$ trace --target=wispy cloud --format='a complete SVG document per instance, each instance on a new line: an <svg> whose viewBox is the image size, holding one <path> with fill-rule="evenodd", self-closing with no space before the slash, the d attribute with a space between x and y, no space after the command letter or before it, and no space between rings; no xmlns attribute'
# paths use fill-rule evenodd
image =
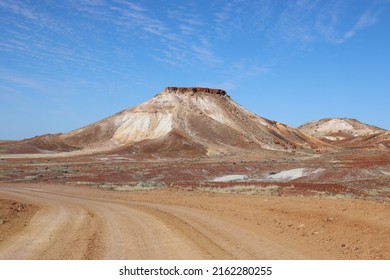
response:
<svg viewBox="0 0 390 280"><path fill-rule="evenodd" d="M228 37L239 32L252 32L263 31L271 23L272 17L276 9L275 1L269 0L247 1L239 0L231 0L223 1L217 0L214 5L215 11L213 16L215 25L214 26L217 35L223 37Z"/></svg>
<svg viewBox="0 0 390 280"><path fill-rule="evenodd" d="M35 20L41 17L42 16L26 5L20 2L10 1L6 0L2 0L1 2L0 0L0 6L1 8L12 12L16 14L24 17L30 19Z"/></svg>
<svg viewBox="0 0 390 280"><path fill-rule="evenodd" d="M161 62L173 65L205 65L209 67L221 66L226 68L236 60L248 57L245 52L233 58L223 58L218 49L222 43L231 41L237 45L237 39L244 35L254 38L260 35L270 45L274 43L281 45L292 42L307 44L313 42L323 42L340 45L355 36L361 31L379 22L379 14L377 10L377 0L346 25L345 19L353 2L332 0L327 1L313 0L304 0L290 1L282 5L272 0L245 1L241 0L214 0L206 7L197 2L167 3L158 9L149 5L147 1L103 0L64 0L64 2L45 1L40 5L35 5L28 1L0 0L0 10L5 16L0 16L0 50L19 56L30 56L38 66L50 62L60 68L72 65L81 69L115 71L114 63L120 63L132 55L136 57L138 48L146 48L143 54ZM105 63L107 58L112 58L110 64Z"/></svg>
<svg viewBox="0 0 390 280"><path fill-rule="evenodd" d="M0 81L12 84L15 84L19 86L26 87L34 89L41 89L39 83L35 80L28 77L22 76L19 74L13 73L9 71L4 70L0 70Z"/></svg>
<svg viewBox="0 0 390 280"><path fill-rule="evenodd" d="M259 62L252 59L245 58L238 61L233 62L230 70L234 75L239 76L240 76L240 78L250 77L254 77L268 72L269 68L264 65L262 65Z"/></svg>
<svg viewBox="0 0 390 280"><path fill-rule="evenodd" d="M223 71L218 79L220 81L214 81L217 79L214 76L212 81L199 83L207 87L221 88L227 90L227 91L236 89L238 87L245 81L249 79L255 79L269 72L269 68L256 59L243 58L239 60L231 62L228 68Z"/></svg>
<svg viewBox="0 0 390 280"><path fill-rule="evenodd" d="M370 11L365 11L359 18L353 27L345 33L343 37L340 39L338 43L342 43L356 35L358 32L370 26L375 24L378 20L378 17L376 13L375 14Z"/></svg>
<svg viewBox="0 0 390 280"><path fill-rule="evenodd" d="M127 7L131 10L141 12L146 12L146 9L144 8L139 4L132 2L120 0L114 0L115 3L121 4Z"/></svg>
<svg viewBox="0 0 390 280"><path fill-rule="evenodd" d="M389 0L378 0L368 1L360 6L360 15L355 2L349 0L343 1L331 0L327 1L319 0L304 0L284 1L283 6L276 1L268 0L251 1L235 0L214 0L214 26L216 34L223 38L228 38L232 36L236 36L246 32L255 36L261 32L268 35L267 39L273 42L280 43L280 41L301 43L305 44L313 42L322 42L334 44L338 44L343 43L354 36L360 31L373 25L378 22L379 18L378 14L382 7ZM351 26L346 25L355 15L359 15L357 21L351 22Z"/></svg>
<svg viewBox="0 0 390 280"><path fill-rule="evenodd" d="M297 41L308 42L314 40L314 36L311 21L316 11L316 7L317 3L313 1L298 1L294 2L289 2L285 9L280 13L276 26L276 34L278 34L284 39L290 41Z"/></svg>
<svg viewBox="0 0 390 280"><path fill-rule="evenodd" d="M275 36L280 35L285 40L305 43L316 42L324 42L334 44L340 44L345 42L353 37L360 31L377 23L380 7L376 5L374 1L358 14L357 19L354 23L350 21L357 12L351 13L353 2L349 1L331 1L309 0L299 0L294 2L290 2L281 13L275 29L274 30ZM351 22L351 26L347 26L348 22Z"/></svg>
<svg viewBox="0 0 390 280"><path fill-rule="evenodd" d="M5 0L0 2L0 8L2 9L3 15L0 19L1 24L0 29L1 36L0 37L0 46L1 50L16 54L19 56L28 56L31 58L36 59L35 63L42 63L46 61L52 61L60 63L71 60L75 61L79 61L84 57L81 51L74 51L74 47L66 44L64 40L53 40L52 36L56 39L70 31L62 23L46 13L33 8L22 1L9 1Z"/></svg>
<svg viewBox="0 0 390 280"><path fill-rule="evenodd" d="M40 73L50 75L63 74L62 70L73 76L75 70L87 72L101 72L112 73L120 71L117 67L123 60L113 59L111 63L106 64L107 52L111 56L127 56L131 53L127 50L125 55L115 46L111 46L105 41L104 36L98 36L101 31L95 26L79 15L99 6L105 5L106 1L92 0L84 0L77 5L78 9L74 9L73 0L65 3L55 2L46 2L39 5L29 5L24 1L13 1L5 0L0 2L0 52L7 54L8 60L22 68L38 69ZM53 14L52 11L59 11L69 14L63 17ZM96 48L96 44L102 44L102 42L112 49ZM106 17L99 17L99 20L106 20Z"/></svg>
<svg viewBox="0 0 390 280"><path fill-rule="evenodd" d="M99 2L99 5L104 5L104 8L98 7L93 3L84 0L81 6L75 4L75 8L86 16L91 15L94 19L98 18L110 25L121 34L127 33L146 42L150 42L149 46L151 49L150 56L159 61L168 62L171 64L210 64L218 62L217 56L213 51L212 45L204 43L204 36L202 28L204 24L202 17L197 11L197 6L190 2L182 6L161 8L157 13L141 3L131 2L120 0L114 0L110 2Z"/></svg>
<svg viewBox="0 0 390 280"><path fill-rule="evenodd" d="M4 11L7 13L11 13L17 17L10 17L9 19L13 20L15 24L19 25L22 24L28 24L31 28L31 25L38 26L43 29L51 30L56 32L61 33L68 31L67 24L63 24L51 15L46 12L39 9L29 3L24 1L0 0L0 12Z"/></svg>

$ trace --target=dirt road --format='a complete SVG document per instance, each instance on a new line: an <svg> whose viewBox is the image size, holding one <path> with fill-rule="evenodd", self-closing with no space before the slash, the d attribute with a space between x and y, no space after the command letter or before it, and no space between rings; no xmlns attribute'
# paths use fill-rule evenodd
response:
<svg viewBox="0 0 390 280"><path fill-rule="evenodd" d="M40 184L6 184L0 186L0 229L0 259L390 259L390 219L390 204L385 202L345 199L329 199L309 197L288 197L249 195L223 194L173 189L121 192L81 186ZM10 208L18 215L9 215Z"/></svg>
<svg viewBox="0 0 390 280"><path fill-rule="evenodd" d="M276 243L256 233L215 215L209 212L187 207L148 202L128 202L114 199L98 197L87 197L82 194L68 194L45 189L38 189L34 187L0 187L0 197L40 205L40 209L33 217L26 227L0 243L0 259L301 259L307 257L301 253Z"/></svg>

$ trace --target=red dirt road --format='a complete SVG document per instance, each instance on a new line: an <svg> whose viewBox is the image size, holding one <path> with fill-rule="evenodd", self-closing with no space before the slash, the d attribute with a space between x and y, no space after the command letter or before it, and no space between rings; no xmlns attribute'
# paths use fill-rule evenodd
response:
<svg viewBox="0 0 390 280"><path fill-rule="evenodd" d="M36 205L39 209L28 222L21 220L26 226L8 229L8 234L3 234L0 224L0 259L390 259L390 238L389 205L375 202L305 198L291 198L215 194L174 190L161 190L138 192L125 192L103 191L85 187L38 185L8 185L0 186L0 198Z"/></svg>
<svg viewBox="0 0 390 280"><path fill-rule="evenodd" d="M303 254L277 244L256 233L247 230L207 212L185 207L147 202L126 202L113 199L81 196L71 196L51 191L27 187L2 187L0 191L1 196L40 205L41 209L31 220L28 226L0 244L0 258L5 259L184 259L277 259L305 258Z"/></svg>

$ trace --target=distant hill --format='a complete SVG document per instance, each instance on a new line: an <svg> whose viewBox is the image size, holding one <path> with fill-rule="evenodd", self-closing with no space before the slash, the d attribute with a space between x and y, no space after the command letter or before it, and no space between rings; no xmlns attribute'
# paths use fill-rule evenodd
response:
<svg viewBox="0 0 390 280"><path fill-rule="evenodd" d="M358 147L362 148L379 147L388 147L389 141L389 132L381 128L363 123L355 119L345 118L327 118L316 121L305 123L298 128L303 132L324 141L340 147Z"/></svg>

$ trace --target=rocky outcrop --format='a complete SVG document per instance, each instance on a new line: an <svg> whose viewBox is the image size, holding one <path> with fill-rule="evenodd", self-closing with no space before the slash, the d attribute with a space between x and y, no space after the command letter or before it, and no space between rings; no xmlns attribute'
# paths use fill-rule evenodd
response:
<svg viewBox="0 0 390 280"><path fill-rule="evenodd" d="M205 93L210 94L214 94L218 95L225 96L229 97L226 91L221 89L215 89L199 87L166 87L163 92L168 93L173 93L190 94Z"/></svg>

